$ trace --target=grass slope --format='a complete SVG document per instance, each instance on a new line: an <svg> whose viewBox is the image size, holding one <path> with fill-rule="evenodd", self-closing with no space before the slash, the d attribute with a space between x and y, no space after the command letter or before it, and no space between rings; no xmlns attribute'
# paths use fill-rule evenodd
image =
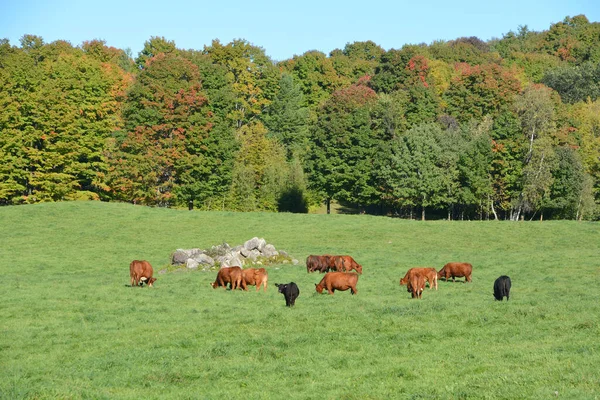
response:
<svg viewBox="0 0 600 400"><path fill-rule="evenodd" d="M187 398L301 399L476 398L503 399L556 397L578 399L600 398L599 258L600 228L597 223L557 222L420 222L359 215L305 215L262 213L194 212L95 202L74 202L0 208L0 275L0 398L55 398L92 399ZM208 247L225 241L234 246L254 236L262 237L301 261L298 266L285 265L270 267L268 293L214 290L209 285L217 273L181 272L159 275L154 289L129 287L128 264L133 259L148 259L157 271L168 264L170 253L177 248ZM306 273L304 261L308 254L348 253L364 266L356 297L341 291L332 296L315 294L314 286L323 275ZM474 267L472 284L441 282L439 292L426 290L421 301L413 300L398 281L410 266L440 266L449 261L469 261ZM512 277L511 302L494 302L492 295L493 280L503 273ZM277 293L274 282L297 282L301 292L294 309L286 308L283 296Z"/></svg>

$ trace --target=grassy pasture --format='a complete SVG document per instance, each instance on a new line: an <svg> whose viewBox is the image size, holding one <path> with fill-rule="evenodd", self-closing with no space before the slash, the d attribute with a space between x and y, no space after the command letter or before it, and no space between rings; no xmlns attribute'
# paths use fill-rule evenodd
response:
<svg viewBox="0 0 600 400"><path fill-rule="evenodd" d="M359 215L305 215L262 213L195 212L94 202L74 202L0 208L0 398L60 399L221 398L268 399L436 399L485 398L489 399L600 398L600 224L566 221L524 222L420 222ZM158 276L154 289L129 287L128 265L132 259L148 259L157 271L168 264L170 253L177 248L208 247L225 242L235 246L254 236L262 237L301 261L298 266L282 265L270 267L268 293L214 290L209 285L217 272L175 272ZM318 295L313 288L323 275L306 273L304 261L308 254L348 253L364 266L356 297L347 292ZM439 269L447 261L469 261L474 267L472 284L440 282L439 292L426 289L422 300L414 300L397 282L410 266L433 266ZM495 302L491 293L494 279L503 273L512 277L511 302ZM289 309L273 284L295 281L302 291L294 309Z"/></svg>

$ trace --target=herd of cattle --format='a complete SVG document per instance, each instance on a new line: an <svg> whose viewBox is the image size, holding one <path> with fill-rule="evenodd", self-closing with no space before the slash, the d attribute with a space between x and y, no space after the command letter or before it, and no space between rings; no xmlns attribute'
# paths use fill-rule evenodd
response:
<svg viewBox="0 0 600 400"><path fill-rule="evenodd" d="M321 294L325 288L329 294L333 295L335 290L344 291L350 289L352 294L357 294L357 286L359 275L363 273L363 268L349 255L308 255L306 262L307 273L320 272L325 274L319 283L314 285L317 293ZM426 284L432 289L438 290L438 279L448 280L464 277L466 282L471 282L472 265L468 263L451 262L446 264L438 271L434 268L410 268L400 281L400 285L405 285L412 298L421 298ZM227 289L228 285L231 290L242 289L247 291L249 286L256 286L256 292L262 286L265 293L267 289L268 274L265 268L243 268L235 267L221 267L218 272L215 281L210 284L214 288L222 287ZM156 280L153 276L153 269L148 261L134 260L130 265L131 286L141 286L145 283L151 288ZM502 301L505 296L509 300L511 281L508 276L502 275L494 281L493 294L496 300ZM285 296L286 306L293 306L300 292L296 283L291 282L286 284L275 284L279 292Z"/></svg>

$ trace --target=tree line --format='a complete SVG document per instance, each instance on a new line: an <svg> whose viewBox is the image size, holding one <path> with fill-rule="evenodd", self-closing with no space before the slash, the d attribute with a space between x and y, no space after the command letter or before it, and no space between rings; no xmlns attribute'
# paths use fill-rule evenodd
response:
<svg viewBox="0 0 600 400"><path fill-rule="evenodd" d="M205 210L270 211L307 212L311 207L335 201L369 213L413 218L484 219L599 219L600 213L600 26L581 15L567 18L538 33L523 26L487 43L473 36L385 50L372 41L349 43L327 55L313 50L284 61L272 61L261 48L241 39L224 44L217 40L200 50L185 50L163 37L151 37L136 58L129 51L110 47L102 40L90 40L76 47L65 41L46 43L40 36L24 35L19 46L11 46L7 39L0 40L0 205L83 199L127 202L166 207L194 207Z"/></svg>

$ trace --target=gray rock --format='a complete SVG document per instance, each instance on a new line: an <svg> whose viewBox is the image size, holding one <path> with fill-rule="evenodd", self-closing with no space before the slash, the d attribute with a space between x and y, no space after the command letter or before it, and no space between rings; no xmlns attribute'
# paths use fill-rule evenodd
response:
<svg viewBox="0 0 600 400"><path fill-rule="evenodd" d="M258 250L254 249L256 250L249 251L247 257L248 259L253 261L257 259L257 257L261 256L261 254Z"/></svg>
<svg viewBox="0 0 600 400"><path fill-rule="evenodd" d="M187 250L181 249L177 249L172 255L172 257L171 264L176 266L185 264L188 258L192 257L192 252L194 249Z"/></svg>
<svg viewBox="0 0 600 400"><path fill-rule="evenodd" d="M197 269L199 265L199 262L191 258L190 257L187 261L186 266L189 269Z"/></svg>
<svg viewBox="0 0 600 400"><path fill-rule="evenodd" d="M258 237L255 237L249 240L244 243L244 247L248 250L252 250L257 249L260 243L260 241Z"/></svg>
<svg viewBox="0 0 600 400"><path fill-rule="evenodd" d="M199 264L207 264L211 266L215 264L215 263L214 259L209 256L205 254L198 254L197 256L192 259L197 262Z"/></svg>
<svg viewBox="0 0 600 400"><path fill-rule="evenodd" d="M241 261L239 257L232 257L230 261L229 260L229 264L232 268L234 266L243 267L244 263L243 265L242 259Z"/></svg>
<svg viewBox="0 0 600 400"><path fill-rule="evenodd" d="M264 247L268 244L264 238L259 238L258 240L258 244L256 248L258 251L263 252Z"/></svg>
<svg viewBox="0 0 600 400"><path fill-rule="evenodd" d="M266 245L265 245L262 251L262 255L265 257L269 258L274 256L279 255L279 253L272 244L268 244Z"/></svg>
<svg viewBox="0 0 600 400"><path fill-rule="evenodd" d="M249 255L251 250L246 249L245 247L241 247L241 250L240 248L239 252L242 256L247 258Z"/></svg>
<svg viewBox="0 0 600 400"><path fill-rule="evenodd" d="M296 265L300 262L296 259L292 259L292 264L294 265Z"/></svg>

